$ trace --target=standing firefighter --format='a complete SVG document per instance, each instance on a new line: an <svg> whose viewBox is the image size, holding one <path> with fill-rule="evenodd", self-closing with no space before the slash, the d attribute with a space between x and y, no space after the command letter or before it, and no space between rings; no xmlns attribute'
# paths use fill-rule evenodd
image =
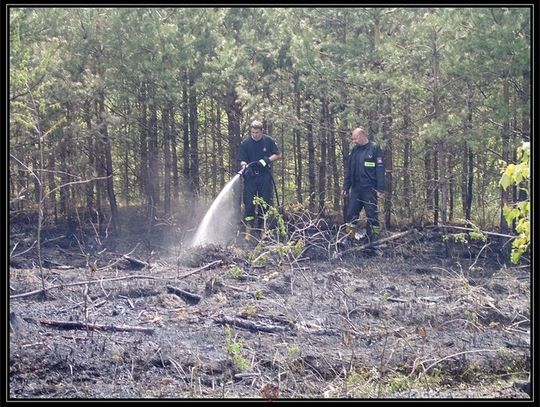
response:
<svg viewBox="0 0 540 407"><path fill-rule="evenodd" d="M354 237L361 211L364 207L367 219L366 231L369 241L372 242L378 238L380 231L380 226L377 202L379 197L383 198L385 187L385 171L383 161L383 153L380 147L374 142L369 140L362 128L355 128L350 136L355 146L354 146L349 157L342 193L343 197L348 197L350 192L348 208L346 213L345 222L353 226L351 232Z"/></svg>
<svg viewBox="0 0 540 407"><path fill-rule="evenodd" d="M281 153L275 141L268 135L263 133L263 124L259 121L254 120L250 126L250 136L243 140L240 146L238 156L242 168L241 170L244 180L244 191L243 195L244 211L244 221L246 229L245 239L250 240L253 227L262 228L262 217L263 213L256 213L256 208L253 201L255 196L261 197L267 204L272 205L273 180L272 175L272 162L281 159Z"/></svg>

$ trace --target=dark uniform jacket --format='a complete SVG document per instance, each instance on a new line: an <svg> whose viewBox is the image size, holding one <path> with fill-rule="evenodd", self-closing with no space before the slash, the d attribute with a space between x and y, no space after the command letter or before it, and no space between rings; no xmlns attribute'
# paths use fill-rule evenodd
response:
<svg viewBox="0 0 540 407"><path fill-rule="evenodd" d="M261 139L258 141L253 140L251 136L248 136L240 145L237 159L240 161L244 161L247 163L256 162L266 157L270 157L271 155L280 153L278 146L270 136L263 134ZM270 163L267 168L271 168Z"/></svg>
<svg viewBox="0 0 540 407"><path fill-rule="evenodd" d="M374 141L370 141L364 145L356 145L351 152L348 163L344 183L344 190L347 191L352 187L353 192L367 187L371 187L383 193L385 189L385 171L383 161L383 153L380 147Z"/></svg>

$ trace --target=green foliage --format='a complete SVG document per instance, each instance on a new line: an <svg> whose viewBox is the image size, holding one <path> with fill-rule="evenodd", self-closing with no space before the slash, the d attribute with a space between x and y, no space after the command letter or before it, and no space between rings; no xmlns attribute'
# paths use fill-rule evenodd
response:
<svg viewBox="0 0 540 407"><path fill-rule="evenodd" d="M504 215L507 222L510 227L514 221L516 223L515 229L519 236L512 242L512 247L511 260L514 264L518 263L521 257L528 249L530 245L530 202L528 198L527 200L516 203L512 208L505 204L504 211ZM530 147L530 143L524 142L518 149L518 164L510 163L504 170L500 180L500 184L504 190L513 185L516 185L529 196L529 188L530 170L529 165Z"/></svg>
<svg viewBox="0 0 540 407"><path fill-rule="evenodd" d="M264 295L263 294L262 290L258 289L256 289L254 293L254 297L257 301L258 300L262 299Z"/></svg>
<svg viewBox="0 0 540 407"><path fill-rule="evenodd" d="M247 305L242 308L241 313L244 317L254 317L257 313L257 311L255 307L248 305Z"/></svg>
<svg viewBox="0 0 540 407"><path fill-rule="evenodd" d="M231 265L228 269L228 273L231 277L235 278L239 278L243 273L243 269L240 267L236 265L232 266Z"/></svg>
<svg viewBox="0 0 540 407"><path fill-rule="evenodd" d="M297 345L293 344L294 345L288 345L286 349L288 354L293 360L298 358L300 354L300 350Z"/></svg>
<svg viewBox="0 0 540 407"><path fill-rule="evenodd" d="M459 174L463 174L464 147L471 150L475 159L473 217L481 226L498 221L498 174L483 170L493 166L492 151L500 152L500 125L508 120L511 107L517 118L510 123L510 132L519 133L529 114L531 14L528 8L267 8L16 8L9 11L10 115L10 147L27 167L48 167L44 187L62 182L60 171L77 181L92 178L103 160L100 141L107 125L110 141L115 194L122 188L131 205L147 200L144 169L150 162L158 167L156 199L158 212L162 210L166 153L161 149L149 153L149 145L167 147L163 111L168 105L175 108L169 134L175 134L177 162L171 164L199 177L199 184L209 181L196 195L206 198L222 185L223 176L234 165L236 148L252 116L262 119L286 155L275 169L276 184L282 188L283 200L295 201L326 194L325 199L339 207L339 185L343 178L344 153L350 150L346 136L355 125L368 127L369 136L387 148L393 148L393 181L392 212L399 221L430 221L432 204L425 194L435 163L441 174L454 174L454 216L462 209ZM305 242L288 242L286 228L279 211L269 208L267 222L276 221L271 238L287 246L280 255L299 257ZM17 164L9 164L15 191L28 188L25 209L36 205L36 194L27 174L17 174ZM98 184L73 187L63 197L66 208L84 206L87 192ZM43 135L51 129L43 146L45 157L54 157L49 164L35 161L36 117L38 113ZM507 218L519 223L518 212L527 213L528 207L509 208ZM338 173L318 184L317 167ZM323 157L321 146L326 145L337 156L334 169L330 154ZM381 94L391 100L391 113L381 109ZM405 140L410 140L410 156L407 165L402 153ZM449 158L434 155L433 142L442 144L438 152L449 152ZM96 106L101 96L106 100L104 117ZM308 150L307 130L314 135L313 150ZM405 191L405 175L417 181ZM505 174L500 185L510 185L512 176ZM231 130L233 116L242 128ZM503 97L503 87L510 84L508 98ZM517 225L526 236L528 223ZM521 171L510 168L519 183ZM522 249L528 242L518 239L515 243ZM328 114L323 114L323 101L328 101ZM376 42L374 26L379 27L380 35ZM56 201L47 208L57 208Z"/></svg>
<svg viewBox="0 0 540 407"><path fill-rule="evenodd" d="M274 233L274 231L268 227L275 222L275 231L277 234L276 238L285 238L287 234L284 218L276 207L272 206L267 203L260 196L255 196L253 200L254 204L262 209L264 213L263 217L264 223L265 233Z"/></svg>
<svg viewBox="0 0 540 407"><path fill-rule="evenodd" d="M249 361L242 356L243 344L242 339L238 339L234 336L233 338L234 332L230 325L225 325L226 345L227 354L228 354L232 361L233 365L242 371L246 370L249 366Z"/></svg>

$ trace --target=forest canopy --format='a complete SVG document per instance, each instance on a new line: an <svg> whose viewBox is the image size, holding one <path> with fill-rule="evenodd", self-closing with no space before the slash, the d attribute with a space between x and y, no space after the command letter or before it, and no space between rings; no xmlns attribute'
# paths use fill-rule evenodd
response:
<svg viewBox="0 0 540 407"><path fill-rule="evenodd" d="M12 7L9 12L9 179L10 209L13 214L41 208L46 219L69 218L83 208L109 214L114 227L118 222L118 207L143 205L149 219L188 211L191 201L210 202L238 169L237 151L252 119L261 120L282 151L284 159L275 165L275 182L285 205L301 205L317 212L341 211L340 195L352 129L360 126L383 148L388 191L383 206L385 224L468 222L508 232L503 207L528 199L517 185L503 189L499 183L503 169L517 161L517 148L530 140L531 7L418 8L142 8Z"/></svg>

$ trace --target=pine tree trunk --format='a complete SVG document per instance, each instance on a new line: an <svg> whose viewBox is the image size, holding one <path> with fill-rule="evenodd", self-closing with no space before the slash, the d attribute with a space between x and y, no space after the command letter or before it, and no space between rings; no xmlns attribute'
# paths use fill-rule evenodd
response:
<svg viewBox="0 0 540 407"><path fill-rule="evenodd" d="M171 160L170 141L171 137L170 122L170 105L168 102L168 106L162 109L163 142L164 171L164 196L163 207L165 216L169 216L171 208Z"/></svg>
<svg viewBox="0 0 540 407"><path fill-rule="evenodd" d="M294 135L294 157L295 179L296 183L295 188L296 196L298 203L303 203L303 196L302 192L303 186L303 168L301 144L301 133L300 128L296 125L294 128L293 137ZM298 84L299 78L299 74L295 71L294 79L295 107L297 119L300 120L301 112L301 104L300 93Z"/></svg>
<svg viewBox="0 0 540 407"><path fill-rule="evenodd" d="M382 99L382 137L386 145L384 151L385 180L386 193L384 202L385 226L389 230L392 226L391 218L393 207L392 208L393 197L393 138L391 132L391 128L393 120L392 111L392 99L388 96L383 96Z"/></svg>
<svg viewBox="0 0 540 407"><path fill-rule="evenodd" d="M308 120L306 132L306 138L308 146L308 189L309 193L308 204L309 209L313 211L315 208L316 180L315 163L315 149L313 137L313 126L311 120L311 109L308 104L307 111L307 116Z"/></svg>
<svg viewBox="0 0 540 407"><path fill-rule="evenodd" d="M325 208L326 193L327 155L327 139L328 105L328 101L325 96L321 102L321 110L319 134L320 158L318 168L318 185L319 211L323 212Z"/></svg>
<svg viewBox="0 0 540 407"><path fill-rule="evenodd" d="M413 194L410 173L411 175L412 137L412 125L410 113L410 95L408 92L405 97L404 108L404 139L403 162L403 195L406 215L408 220L414 222L411 203Z"/></svg>
<svg viewBox="0 0 540 407"><path fill-rule="evenodd" d="M503 121L503 128L501 136L501 142L502 156L505 163L510 163L510 128L509 115L505 113ZM509 204L509 190L501 188L500 209L500 229L502 234L507 234L509 229L504 216L503 208ZM507 77L503 77L503 97L504 109L508 114L510 110L510 105L509 82Z"/></svg>
<svg viewBox="0 0 540 407"><path fill-rule="evenodd" d="M148 130L147 107L147 95L145 83L141 83L141 87L138 94L139 104L139 138L139 188L140 194L146 198L148 195L147 191L148 185Z"/></svg>
<svg viewBox="0 0 540 407"><path fill-rule="evenodd" d="M112 149L111 142L108 132L108 127L105 121L105 97L103 93L100 95L99 108L99 116L101 124L101 131L105 160L105 172L107 177L106 182L106 187L111 213L111 225L113 233L119 232L119 222L118 211L114 189L112 154L111 149Z"/></svg>

